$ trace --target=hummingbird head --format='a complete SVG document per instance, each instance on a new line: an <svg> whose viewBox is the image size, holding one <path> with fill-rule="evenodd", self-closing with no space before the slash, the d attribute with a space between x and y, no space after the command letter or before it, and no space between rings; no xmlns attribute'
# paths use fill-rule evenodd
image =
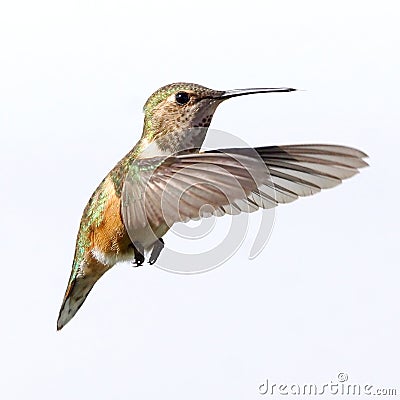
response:
<svg viewBox="0 0 400 400"><path fill-rule="evenodd" d="M210 89L194 83L173 83L160 88L149 97L144 106L145 119L142 139L149 143L156 141L163 151L181 151L190 147L200 148L214 113L219 104L229 98L250 94L276 92L287 92L296 90L289 88L270 88L248 89L239 89L224 91Z"/></svg>

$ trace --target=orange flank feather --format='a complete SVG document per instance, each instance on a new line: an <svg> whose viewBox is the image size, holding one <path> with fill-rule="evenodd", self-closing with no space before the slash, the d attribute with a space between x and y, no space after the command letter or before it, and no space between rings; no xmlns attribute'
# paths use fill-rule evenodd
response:
<svg viewBox="0 0 400 400"><path fill-rule="evenodd" d="M106 199L101 216L97 220L93 220L85 232L79 232L87 235L88 241L81 263L77 259L78 249L81 239L78 234L74 263L78 263L79 267L78 271L73 270L71 274L67 289L62 304L57 324L57 330L61 329L75 314L81 306L94 285L106 271L119 261L133 257L131 243L123 223L120 211L121 203L121 199L116 194L113 182L108 175L93 195L92 200L85 209L81 225L85 224L90 215L88 213L93 202L98 202L101 192Z"/></svg>

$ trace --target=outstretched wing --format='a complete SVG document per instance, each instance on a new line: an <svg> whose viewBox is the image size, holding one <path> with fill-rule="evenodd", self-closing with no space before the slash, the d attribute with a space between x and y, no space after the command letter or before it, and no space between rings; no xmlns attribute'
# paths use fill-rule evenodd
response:
<svg viewBox="0 0 400 400"><path fill-rule="evenodd" d="M266 165L271 179L258 188L258 192L251 194L259 202L262 198L262 208L270 208L282 203L292 202L299 197L313 195L321 190L337 186L343 180L351 177L359 172L358 170L369 165L362 159L368 157L363 151L344 146L320 144L305 144L303 145L269 146L254 149ZM247 151L247 149L225 149L224 151L235 154Z"/></svg>
<svg viewBox="0 0 400 400"><path fill-rule="evenodd" d="M213 215L235 214L254 211L260 208L270 208L282 203L288 203L302 196L307 196L318 192L322 189L333 187L357 173L358 169L368 165L363 159L367 155L359 150L343 146L314 144L306 145L272 146L256 148L236 148L215 150L202 153L179 155L166 158L160 157L136 160L131 166L124 185L122 196L122 215L128 233L150 225L153 229L162 224L169 226L176 222L183 222Z"/></svg>

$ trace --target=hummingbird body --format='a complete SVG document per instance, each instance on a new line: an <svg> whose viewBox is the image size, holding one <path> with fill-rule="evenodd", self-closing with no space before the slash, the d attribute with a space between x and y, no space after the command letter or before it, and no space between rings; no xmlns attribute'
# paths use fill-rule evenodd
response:
<svg viewBox="0 0 400 400"><path fill-rule="evenodd" d="M95 283L109 269L119 262L135 260L135 250L133 243L126 230L121 215L121 195L123 183L130 165L138 158L150 158L156 156L167 156L179 151L180 145L186 148L200 148L206 133L193 136L187 140L174 139L173 134L169 134L170 141L152 141L152 135L145 130L141 139L127 155L121 160L117 164L103 180L94 192L85 208L83 213L77 238L73 265L68 285L59 317L59 321L69 319L81 306ZM135 240L142 245L144 251L149 251L154 242L154 233L159 239L170 229L165 223L158 226L142 227L135 229ZM62 329L62 325L58 323L58 329Z"/></svg>
<svg viewBox="0 0 400 400"><path fill-rule="evenodd" d="M224 149L201 153L200 150L215 111L219 104L226 99L247 94L295 91L289 88L218 91L188 83L176 83L160 88L147 101L144 107L144 128L140 140L103 180L94 192L84 210L77 238L72 270L57 322L57 330L61 329L76 313L99 278L108 270L120 261L133 261L137 267L143 263L145 253L151 251L149 263L154 264L164 245L162 237L174 223L213 215L236 214L240 212L251 212L261 208L275 207L279 203L291 202L299 197L314 194L321 189L335 186L367 165L362 159L366 155L358 150L342 146L318 145L271 146L252 149ZM204 205L212 205L212 210L204 211ZM220 166L225 166L227 173L221 172Z"/></svg>

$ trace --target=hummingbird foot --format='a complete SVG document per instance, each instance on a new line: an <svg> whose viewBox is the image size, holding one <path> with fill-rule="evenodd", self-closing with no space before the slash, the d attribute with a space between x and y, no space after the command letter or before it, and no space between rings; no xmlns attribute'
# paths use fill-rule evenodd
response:
<svg viewBox="0 0 400 400"><path fill-rule="evenodd" d="M159 238L155 243L151 254L148 263L151 265L153 265L157 260L159 256L165 245L165 244L162 238Z"/></svg>
<svg viewBox="0 0 400 400"><path fill-rule="evenodd" d="M137 242L133 243L132 244L134 251L134 256L133 267L138 267L142 265L145 259L144 256L144 250L143 245Z"/></svg>

